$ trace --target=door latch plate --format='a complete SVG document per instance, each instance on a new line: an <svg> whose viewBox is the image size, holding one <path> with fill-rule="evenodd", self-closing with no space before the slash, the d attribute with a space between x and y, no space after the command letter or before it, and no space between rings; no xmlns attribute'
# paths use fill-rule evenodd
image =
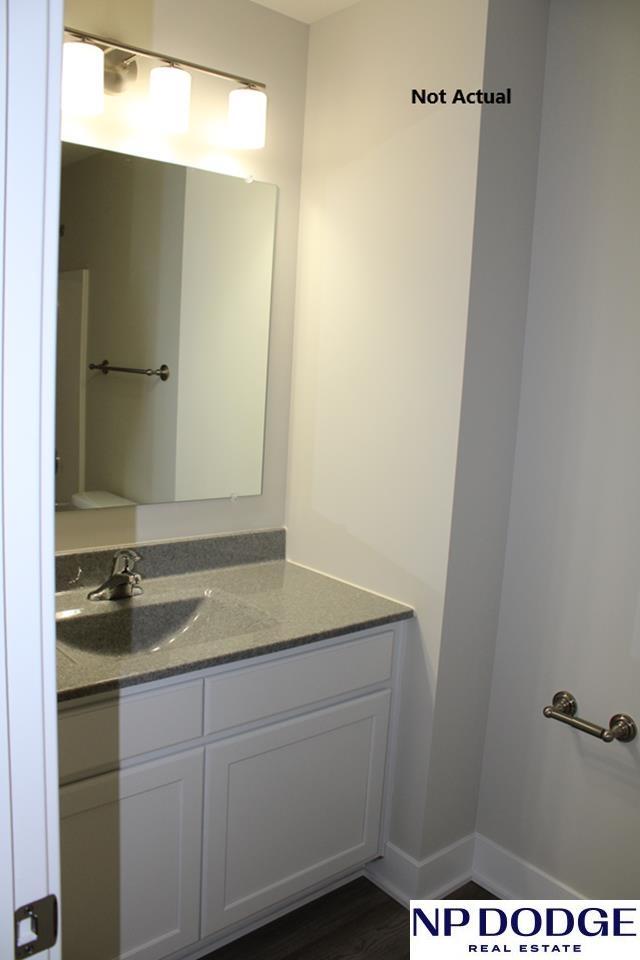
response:
<svg viewBox="0 0 640 960"><path fill-rule="evenodd" d="M57 899L53 894L39 900L31 902L17 909L14 916L15 940L15 960L22 960L42 952L54 946L57 939L58 918Z"/></svg>

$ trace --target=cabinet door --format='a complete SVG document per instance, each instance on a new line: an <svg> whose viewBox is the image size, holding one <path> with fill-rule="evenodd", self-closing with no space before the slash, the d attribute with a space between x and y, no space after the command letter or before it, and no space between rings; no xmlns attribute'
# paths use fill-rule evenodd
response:
<svg viewBox="0 0 640 960"><path fill-rule="evenodd" d="M206 749L205 830L203 881L203 936L207 936L330 877L376 857L378 850L390 693L385 691L213 744Z"/></svg>
<svg viewBox="0 0 640 960"><path fill-rule="evenodd" d="M201 850L203 750L199 749L62 787L61 794L62 900L64 919L62 934L64 960L116 960L156 960L199 939L199 885Z"/></svg>

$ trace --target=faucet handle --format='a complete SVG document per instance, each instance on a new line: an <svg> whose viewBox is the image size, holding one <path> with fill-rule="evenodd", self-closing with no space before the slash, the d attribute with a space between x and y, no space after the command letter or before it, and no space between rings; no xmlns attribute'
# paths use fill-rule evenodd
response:
<svg viewBox="0 0 640 960"><path fill-rule="evenodd" d="M134 568L136 563L142 560L142 557L132 548L117 550L113 557L112 575L120 573L133 573Z"/></svg>
<svg viewBox="0 0 640 960"><path fill-rule="evenodd" d="M128 575L130 586L131 586L132 596L138 595L144 593L141 585L142 578L140 574L136 572L133 573L129 572Z"/></svg>

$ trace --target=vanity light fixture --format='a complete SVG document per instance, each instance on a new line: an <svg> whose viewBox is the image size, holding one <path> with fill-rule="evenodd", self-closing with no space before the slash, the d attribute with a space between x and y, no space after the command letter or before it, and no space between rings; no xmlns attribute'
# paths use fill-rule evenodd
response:
<svg viewBox="0 0 640 960"><path fill-rule="evenodd" d="M251 86L243 86L231 91L229 97L228 124L229 145L239 149L261 149L265 147L266 131L267 97L264 91Z"/></svg>
<svg viewBox="0 0 640 960"><path fill-rule="evenodd" d="M63 48L62 103L62 111L78 116L95 116L103 113L104 103L104 73L105 65L104 50L99 45L83 40L65 41Z"/></svg>
<svg viewBox="0 0 640 960"><path fill-rule="evenodd" d="M185 133L188 129L189 123L191 84L191 74L171 64L166 66L154 67L150 72L149 86L150 104L155 125L166 132L173 134Z"/></svg>
<svg viewBox="0 0 640 960"><path fill-rule="evenodd" d="M136 73L136 59L141 58L156 61L160 64L150 71L150 92L151 110L163 129L174 133L185 132L188 127L190 100L191 76L194 72L239 84L229 95L228 130L228 146L239 149L259 149L265 146L267 100L266 85L261 82L187 61L178 60L159 53L123 44L115 40L86 33L73 28L65 27L63 79L63 111L87 115L101 113L106 75L108 92L120 92L129 76L132 80ZM76 61L93 59L92 80L88 83L88 73L80 75ZM94 108L99 90L100 108L90 110L88 87L92 87ZM69 56L67 48L87 48L95 53L83 54L73 50Z"/></svg>

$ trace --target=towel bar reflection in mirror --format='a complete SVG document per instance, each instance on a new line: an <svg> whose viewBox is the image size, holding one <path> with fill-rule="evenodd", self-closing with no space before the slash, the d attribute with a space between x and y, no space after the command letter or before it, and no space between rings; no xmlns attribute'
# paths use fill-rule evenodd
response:
<svg viewBox="0 0 640 960"><path fill-rule="evenodd" d="M162 364L158 369L144 368L133 368L110 365L108 360L103 360L101 364L89 363L89 370L99 370L106 375L111 371L152 376L157 376L163 381L169 380L170 370L166 364Z"/></svg>

